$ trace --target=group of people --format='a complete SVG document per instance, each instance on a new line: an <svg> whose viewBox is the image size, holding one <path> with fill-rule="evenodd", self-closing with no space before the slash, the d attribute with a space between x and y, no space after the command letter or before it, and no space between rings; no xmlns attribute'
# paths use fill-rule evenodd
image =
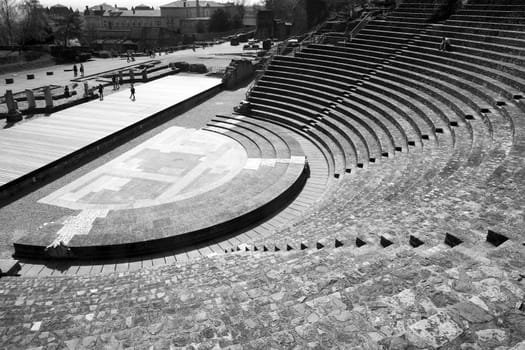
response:
<svg viewBox="0 0 525 350"><path fill-rule="evenodd" d="M118 74L114 73L113 72L112 79L113 90L119 90L121 85L123 84L123 79L121 75L116 75Z"/></svg>
<svg viewBox="0 0 525 350"><path fill-rule="evenodd" d="M76 63L73 67L74 77L77 77L78 75L79 70L80 72L81 77L84 77L84 67L82 63L80 65L80 69L79 67L78 69Z"/></svg>
<svg viewBox="0 0 525 350"><path fill-rule="evenodd" d="M128 52L127 55L127 61L128 63L136 61L135 60L135 59L132 53Z"/></svg>
<svg viewBox="0 0 525 350"><path fill-rule="evenodd" d="M130 99L133 101L135 101L136 97L135 96L135 88L133 83L131 83L130 88L130 95L129 99ZM97 88L99 96L100 101L102 101L104 97L103 95L104 87L102 84L99 84ZM120 88L120 85L119 86Z"/></svg>

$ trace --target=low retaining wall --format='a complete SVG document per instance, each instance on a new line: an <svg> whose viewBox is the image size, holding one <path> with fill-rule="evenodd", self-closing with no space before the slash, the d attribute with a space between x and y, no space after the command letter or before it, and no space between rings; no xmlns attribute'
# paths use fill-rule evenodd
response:
<svg viewBox="0 0 525 350"><path fill-rule="evenodd" d="M14 243L15 251L14 258L19 259L27 259L71 261L88 261L121 258L128 258L143 255L163 252L186 248L197 244L215 239L225 238L238 231L257 224L284 209L297 197L303 188L309 176L309 168L306 162L301 172L290 187L285 190L279 195L251 211L235 218L212 226L178 235L138 242L131 242L121 244L73 247L59 246L60 256L51 255L46 251L46 247L26 244Z"/></svg>

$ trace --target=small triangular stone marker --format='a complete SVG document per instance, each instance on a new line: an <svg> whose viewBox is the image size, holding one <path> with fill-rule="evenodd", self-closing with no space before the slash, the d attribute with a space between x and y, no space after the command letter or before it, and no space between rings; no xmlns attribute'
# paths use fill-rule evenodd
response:
<svg viewBox="0 0 525 350"><path fill-rule="evenodd" d="M255 247L254 245L254 249L252 250L257 251L259 250L256 245Z"/></svg>
<svg viewBox="0 0 525 350"><path fill-rule="evenodd" d="M487 236L486 238L487 242L488 242L497 247L498 246L502 244L509 239L508 238L508 237L491 230L488 230Z"/></svg>
<svg viewBox="0 0 525 350"><path fill-rule="evenodd" d="M383 248L385 248L393 244L393 242L392 241L388 239L383 236L381 236L380 243Z"/></svg>
<svg viewBox="0 0 525 350"><path fill-rule="evenodd" d="M425 243L418 238L412 235L411 235L409 240L409 244L414 248L416 248L424 244Z"/></svg>
<svg viewBox="0 0 525 350"><path fill-rule="evenodd" d="M286 250L289 251L293 249L293 247L292 247L288 244L287 243Z"/></svg>
<svg viewBox="0 0 525 350"><path fill-rule="evenodd" d="M447 245L451 247L454 247L464 242L460 239L448 233L447 232L445 238L444 243Z"/></svg>
<svg viewBox="0 0 525 350"><path fill-rule="evenodd" d="M304 250L308 248L304 243L301 243L300 248L302 250Z"/></svg>
<svg viewBox="0 0 525 350"><path fill-rule="evenodd" d="M355 243L357 247L361 247L367 244L366 243L366 242L357 237L356 236L356 240Z"/></svg>
<svg viewBox="0 0 525 350"><path fill-rule="evenodd" d="M316 243L316 248L319 249L325 248L324 247L324 245L319 242Z"/></svg>
<svg viewBox="0 0 525 350"><path fill-rule="evenodd" d="M280 248L276 246L274 248L275 253L276 252L280 251Z"/></svg>
<svg viewBox="0 0 525 350"><path fill-rule="evenodd" d="M342 242L337 239L335 239L335 248L338 248L343 246L344 245L343 242Z"/></svg>
<svg viewBox="0 0 525 350"><path fill-rule="evenodd" d="M263 246L263 251L266 252L268 251L268 248L265 246Z"/></svg>

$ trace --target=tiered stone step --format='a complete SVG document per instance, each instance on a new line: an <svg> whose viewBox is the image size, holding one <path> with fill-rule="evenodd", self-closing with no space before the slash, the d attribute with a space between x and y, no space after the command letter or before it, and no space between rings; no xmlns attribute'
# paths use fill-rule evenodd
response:
<svg viewBox="0 0 525 350"><path fill-rule="evenodd" d="M512 346L521 341L524 335L518 308L525 291L519 280L524 258L523 252L508 244L494 249L451 249L444 247L432 250L405 248L392 249L346 248L251 254L235 254L204 259L185 265L177 265L139 271L88 277L61 277L44 279L24 278L6 278L1 290L2 347L8 349L17 347L66 346L161 347L194 345L199 347L230 346L254 348L263 341L276 346L307 347L314 342L320 343L319 332L323 330L322 346L350 346L366 344L370 347L393 344L424 347L450 346L459 347L465 343L476 343L483 350L503 343ZM506 328L497 325L496 318L502 321ZM499 334L497 338L487 334Z"/></svg>

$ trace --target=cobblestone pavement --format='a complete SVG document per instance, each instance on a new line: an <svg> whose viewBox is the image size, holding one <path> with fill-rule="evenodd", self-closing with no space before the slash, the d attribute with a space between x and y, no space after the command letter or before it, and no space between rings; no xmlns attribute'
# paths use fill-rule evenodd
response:
<svg viewBox="0 0 525 350"><path fill-rule="evenodd" d="M439 347L443 349L521 349L525 338L524 283L525 254L522 249L508 244L495 248L479 246L468 249L453 249L443 246L432 249L392 248L358 248L351 247L316 249L283 253L241 253L205 258L187 264L87 277L23 278L3 278L0 287L0 343L3 349L35 348L42 349L283 349L409 349Z"/></svg>

